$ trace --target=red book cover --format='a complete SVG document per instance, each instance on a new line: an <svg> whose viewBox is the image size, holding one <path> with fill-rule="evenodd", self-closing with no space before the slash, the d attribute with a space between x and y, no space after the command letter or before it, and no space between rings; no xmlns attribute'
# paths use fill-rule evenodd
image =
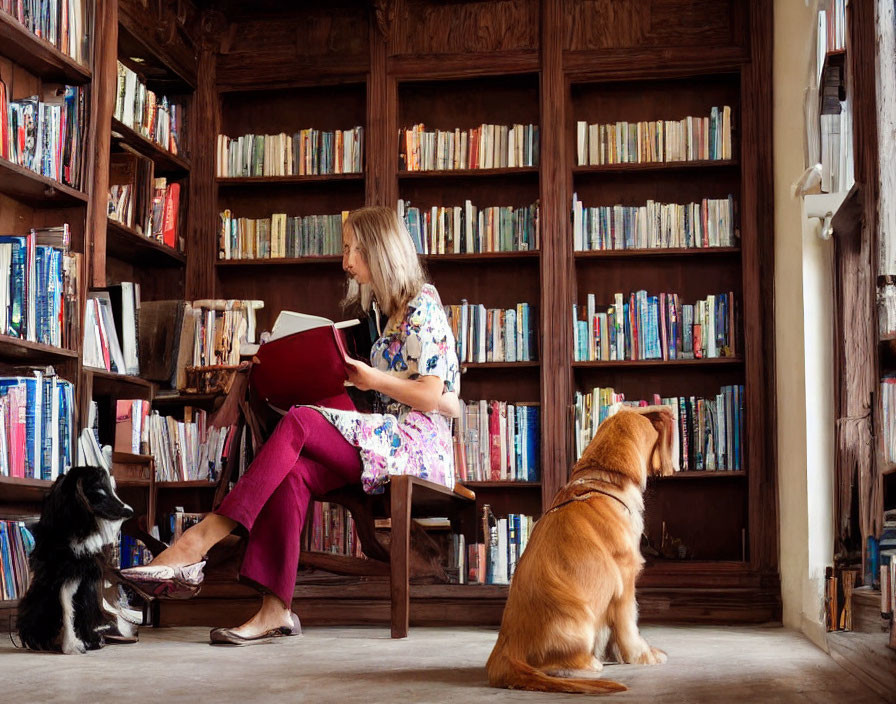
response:
<svg viewBox="0 0 896 704"><path fill-rule="evenodd" d="M501 481L501 444L500 411L499 404L496 400L489 402L489 417L488 421L490 472L490 479L493 481Z"/></svg>
<svg viewBox="0 0 896 704"><path fill-rule="evenodd" d="M177 227L179 207L179 203L180 183L171 183L168 187L165 200L163 226L163 241L165 245L177 249Z"/></svg>
<svg viewBox="0 0 896 704"><path fill-rule="evenodd" d="M317 317L323 324L288 334L261 345L256 355L257 361L252 367L250 383L257 394L272 406L284 410L299 404L315 405L344 410L356 410L345 390L347 353L342 334L331 321ZM278 320L274 327L273 336L277 338ZM309 320L315 316L300 316Z"/></svg>

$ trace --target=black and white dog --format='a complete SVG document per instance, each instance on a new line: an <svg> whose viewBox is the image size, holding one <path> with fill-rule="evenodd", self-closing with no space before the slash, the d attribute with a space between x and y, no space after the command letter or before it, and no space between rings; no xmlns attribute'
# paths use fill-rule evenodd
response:
<svg viewBox="0 0 896 704"><path fill-rule="evenodd" d="M57 478L45 500L41 517L34 529L35 546L30 556L32 583L19 605L18 628L21 639L26 647L36 650L60 650L69 654L104 647L103 632L108 620L102 611L103 549L117 540L121 524L133 515L134 511L115 494L114 479L101 467L80 466Z"/></svg>

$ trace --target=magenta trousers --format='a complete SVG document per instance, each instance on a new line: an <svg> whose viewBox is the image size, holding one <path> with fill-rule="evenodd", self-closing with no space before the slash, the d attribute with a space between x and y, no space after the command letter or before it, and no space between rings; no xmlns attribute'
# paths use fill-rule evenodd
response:
<svg viewBox="0 0 896 704"><path fill-rule="evenodd" d="M221 503L216 513L231 518L246 528L249 538L240 574L269 589L289 607L292 601L299 559L301 534L311 497L360 480L362 465L358 449L347 441L332 424L311 407L292 408L281 420L248 469Z"/></svg>

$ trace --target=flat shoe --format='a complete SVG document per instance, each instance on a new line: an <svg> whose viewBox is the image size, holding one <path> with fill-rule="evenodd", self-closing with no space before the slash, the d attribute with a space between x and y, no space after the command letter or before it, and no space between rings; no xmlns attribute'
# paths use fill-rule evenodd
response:
<svg viewBox="0 0 896 704"><path fill-rule="evenodd" d="M214 645L237 646L251 645L269 642L277 638L302 635L302 630L299 618L295 613L291 613L292 627L284 626L266 631L256 636L246 637L237 634L233 629L223 628L215 628L210 633L210 644Z"/></svg>
<svg viewBox="0 0 896 704"><path fill-rule="evenodd" d="M204 578L203 568L206 564L205 560L183 566L161 566L147 565L128 568L119 571L120 577L142 594L151 598L189 599L197 595L199 591Z"/></svg>

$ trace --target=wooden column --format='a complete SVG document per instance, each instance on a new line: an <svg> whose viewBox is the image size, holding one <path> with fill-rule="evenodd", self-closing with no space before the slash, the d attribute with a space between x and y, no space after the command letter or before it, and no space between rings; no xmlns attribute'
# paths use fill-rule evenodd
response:
<svg viewBox="0 0 896 704"><path fill-rule="evenodd" d="M92 177L89 184L91 196L87 218L87 231L85 241L85 256L88 261L89 273L86 280L91 287L104 287L106 283L106 249L107 197L109 186L109 170L111 146L111 122L115 107L117 78L118 12L118 0L97 0L94 40L94 60L92 88L93 99L92 103L93 145Z"/></svg>
<svg viewBox="0 0 896 704"><path fill-rule="evenodd" d="M775 335L769 325L774 319L774 179L771 149L748 149L747 145L772 144L773 131L771 65L773 53L773 9L771 0L761 0L749 4L750 63L744 66L741 75L742 113L741 145L743 206L741 218L742 238L743 321L745 348L746 439L744 454L750 485L748 523L750 563L762 571L777 572L777 484Z"/></svg>
<svg viewBox="0 0 896 704"><path fill-rule="evenodd" d="M387 74L388 46L393 4L387 0L376 4L370 27L370 71L367 84L367 112L365 168L365 201L367 205L381 205L396 208L398 196L397 175L398 163L397 140L397 88L395 80Z"/></svg>
<svg viewBox="0 0 896 704"><path fill-rule="evenodd" d="M549 506L557 490L566 482L573 457L571 441L573 431L571 306L574 296L574 276L571 241L568 222L571 169L565 141L566 113L569 90L563 70L563 0L541 0L541 31L542 43L540 89L540 115L541 299L540 310L542 337L541 380L542 506Z"/></svg>
<svg viewBox="0 0 896 704"><path fill-rule="evenodd" d="M390 478L390 504L391 526L390 552L391 638L407 638L409 627L409 562L410 540L411 502L412 483L407 475L395 475Z"/></svg>
<svg viewBox="0 0 896 704"><path fill-rule="evenodd" d="M219 131L220 115L216 83L216 53L219 40L227 23L219 12L207 11L202 17L202 32L198 46L197 87L188 117L190 128L190 150L191 166L186 235L187 264L186 269L185 295L188 300L215 297L215 262L217 258L217 215L216 142Z"/></svg>

